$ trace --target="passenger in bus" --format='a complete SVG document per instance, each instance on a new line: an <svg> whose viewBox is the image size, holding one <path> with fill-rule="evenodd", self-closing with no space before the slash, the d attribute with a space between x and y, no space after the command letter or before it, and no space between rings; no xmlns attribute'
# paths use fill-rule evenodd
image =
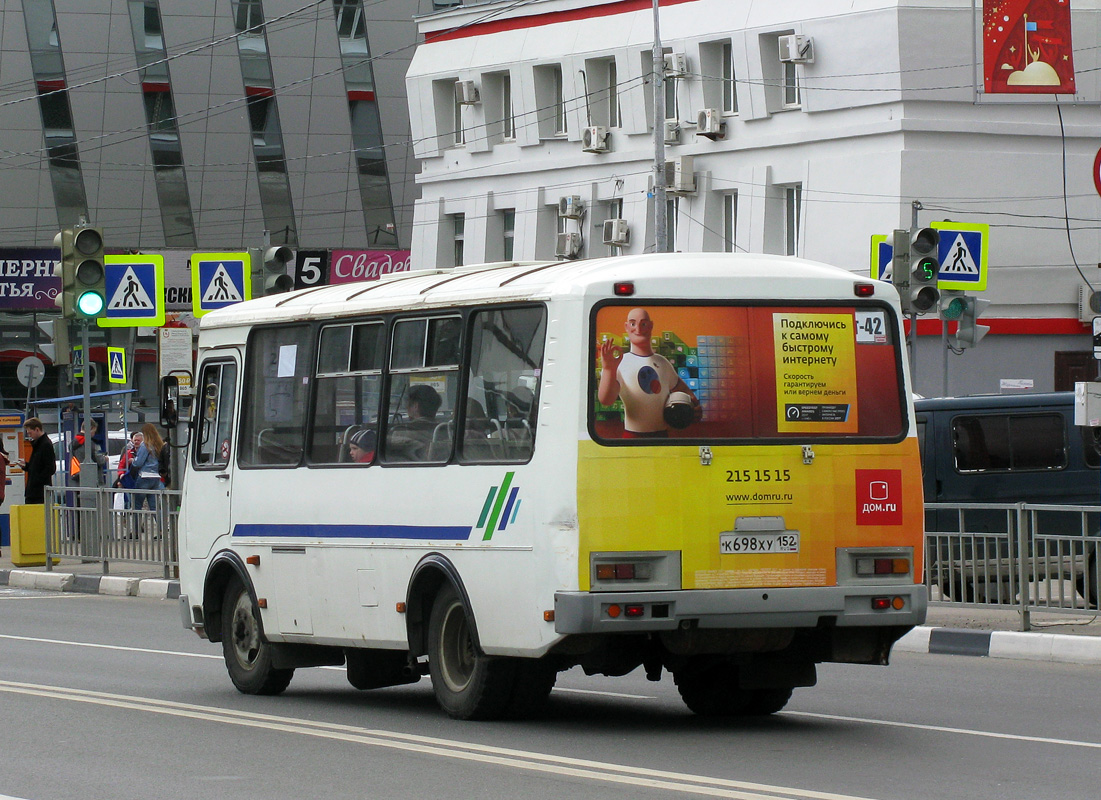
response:
<svg viewBox="0 0 1101 800"><path fill-rule="evenodd" d="M436 417L438 411L442 404L442 399L439 394L432 386L425 384L417 384L408 391L406 403L406 422L391 429L387 437L387 454L390 459L402 461L423 461L429 459L429 451L433 435L439 422Z"/></svg>
<svg viewBox="0 0 1101 800"><path fill-rule="evenodd" d="M354 463L371 463L374 458L376 447L376 435L374 430L364 429L356 432L349 439L349 450L350 460Z"/></svg>
<svg viewBox="0 0 1101 800"><path fill-rule="evenodd" d="M600 347L602 369L597 394L599 402L607 407L613 405L617 398L622 398L625 410L624 438L655 437L668 437L669 426L664 415L666 404L673 392L683 392L690 398L695 420L701 419L702 411L697 398L667 359L653 350L652 341L654 324L645 308L635 308L628 313L625 329L630 348L628 353L622 353L614 340L605 340Z"/></svg>

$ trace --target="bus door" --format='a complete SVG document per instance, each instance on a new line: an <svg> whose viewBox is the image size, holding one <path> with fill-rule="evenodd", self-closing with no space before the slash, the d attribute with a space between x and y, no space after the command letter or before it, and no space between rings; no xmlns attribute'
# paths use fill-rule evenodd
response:
<svg viewBox="0 0 1101 800"><path fill-rule="evenodd" d="M188 478L188 496L192 499L187 508L187 529L185 533L187 556L193 558L206 558L216 540L231 531L230 499L235 445L233 438L240 356L238 351L230 349L210 353L199 370L198 393L190 474Z"/></svg>

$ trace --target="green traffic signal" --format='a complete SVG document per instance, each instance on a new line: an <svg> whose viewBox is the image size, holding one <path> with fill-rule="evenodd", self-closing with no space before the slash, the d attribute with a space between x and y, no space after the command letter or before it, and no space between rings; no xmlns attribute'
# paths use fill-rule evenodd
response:
<svg viewBox="0 0 1101 800"><path fill-rule="evenodd" d="M73 291L75 295L73 306L76 317L86 319L102 317L106 310L106 296L103 237L101 229L86 226L73 229L72 245L74 252L71 260L75 262Z"/></svg>

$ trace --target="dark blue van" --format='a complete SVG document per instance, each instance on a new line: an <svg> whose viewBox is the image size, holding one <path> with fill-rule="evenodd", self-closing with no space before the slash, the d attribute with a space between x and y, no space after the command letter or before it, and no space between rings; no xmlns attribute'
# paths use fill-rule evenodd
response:
<svg viewBox="0 0 1101 800"><path fill-rule="evenodd" d="M1019 395L993 395L916 400L915 407L923 475L924 500L928 503L1024 503L1097 506L1101 503L1101 458L1094 429L1074 425L1074 392L1060 392ZM982 581L1006 581L1005 549L1011 545L1005 535L1016 526L1004 511L971 510L964 512L963 527L970 536L936 537L940 543L927 554L931 575L948 597L972 601ZM1082 570L1072 573L1081 594L1098 597L1096 551L1074 546ZM1081 516L1037 512L1036 529L1061 536L1081 534ZM961 531L958 511L929 509L926 513L926 534ZM1101 523L1092 513L1086 518L1090 529L1095 531ZM938 550L941 570L950 563L952 578L937 570ZM1039 543L1032 555L1041 555Z"/></svg>

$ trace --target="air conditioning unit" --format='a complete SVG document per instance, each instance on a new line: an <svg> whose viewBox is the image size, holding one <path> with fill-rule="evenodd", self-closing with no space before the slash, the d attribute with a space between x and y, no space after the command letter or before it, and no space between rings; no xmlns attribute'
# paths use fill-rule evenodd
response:
<svg viewBox="0 0 1101 800"><path fill-rule="evenodd" d="M688 62L685 53L668 53L664 55L664 67L665 77L681 79L689 77Z"/></svg>
<svg viewBox="0 0 1101 800"><path fill-rule="evenodd" d="M693 156L680 156L665 162L665 173L667 193L682 196L696 193L696 180L693 168Z"/></svg>
<svg viewBox="0 0 1101 800"><path fill-rule="evenodd" d="M778 37L779 61L808 64L814 62L813 41L811 37L802 35L786 35Z"/></svg>
<svg viewBox="0 0 1101 800"><path fill-rule="evenodd" d="M555 254L557 258L571 259L577 258L581 249L581 235L575 232L557 233L556 247Z"/></svg>
<svg viewBox="0 0 1101 800"><path fill-rule="evenodd" d="M1101 316L1101 292L1093 291L1088 287L1080 285L1078 288L1078 317L1081 322L1087 323L1091 323L1094 317Z"/></svg>
<svg viewBox="0 0 1101 800"><path fill-rule="evenodd" d="M582 201L580 196L566 196L559 199L558 212L558 216L571 219L580 219L583 209Z"/></svg>
<svg viewBox="0 0 1101 800"><path fill-rule="evenodd" d="M697 136L703 136L713 140L725 137L726 124L722 119L720 110L713 108L705 108L698 111L697 124Z"/></svg>
<svg viewBox="0 0 1101 800"><path fill-rule="evenodd" d="M664 136L664 144L680 144L680 135L681 129L679 121L675 120L668 120L663 124L665 125Z"/></svg>
<svg viewBox="0 0 1101 800"><path fill-rule="evenodd" d="M603 243L607 245L620 246L625 246L629 244L630 240L630 230L627 221L623 219L614 218L605 220L603 224Z"/></svg>
<svg viewBox="0 0 1101 800"><path fill-rule="evenodd" d="M582 136L582 148L585 152L598 153L608 152L610 148L609 143L609 131L607 127L603 126L592 126L584 129Z"/></svg>
<svg viewBox="0 0 1101 800"><path fill-rule="evenodd" d="M456 102L463 105L470 105L477 104L480 100L479 90L473 80L460 80L455 82L455 94Z"/></svg>

